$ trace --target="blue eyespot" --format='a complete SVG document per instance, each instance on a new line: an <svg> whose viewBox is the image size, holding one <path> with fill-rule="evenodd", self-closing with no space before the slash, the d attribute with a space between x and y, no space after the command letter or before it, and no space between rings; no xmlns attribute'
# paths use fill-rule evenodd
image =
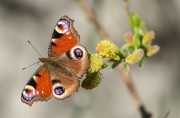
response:
<svg viewBox="0 0 180 118"><path fill-rule="evenodd" d="M70 24L68 20L63 19L59 21L63 22L67 27L70 27Z"/></svg>
<svg viewBox="0 0 180 118"><path fill-rule="evenodd" d="M27 88L26 87L23 91L22 96L23 99L27 101L31 101L35 96L35 91L33 90L31 90Z"/></svg>
<svg viewBox="0 0 180 118"><path fill-rule="evenodd" d="M60 95L62 95L65 91L66 90L62 87L58 87L54 89L55 94Z"/></svg>
<svg viewBox="0 0 180 118"><path fill-rule="evenodd" d="M78 48L74 50L74 53L77 58L80 59L83 57L83 51L79 48Z"/></svg>

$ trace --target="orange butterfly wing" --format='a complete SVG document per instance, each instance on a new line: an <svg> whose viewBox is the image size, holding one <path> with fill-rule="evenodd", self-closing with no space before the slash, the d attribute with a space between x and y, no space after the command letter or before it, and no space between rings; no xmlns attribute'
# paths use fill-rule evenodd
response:
<svg viewBox="0 0 180 118"><path fill-rule="evenodd" d="M50 72L43 66L41 66L35 73L26 85L23 90L22 95L21 93L21 98L22 102L23 102L31 106L32 105L34 101L42 101L50 99L52 95L52 84Z"/></svg>
<svg viewBox="0 0 180 118"><path fill-rule="evenodd" d="M49 55L50 57L57 56L58 56L68 51L76 45L78 44L79 40L79 36L77 32L75 30L73 26L73 20L69 18L66 16L65 16L61 18L57 23L55 27L53 32L52 37L49 48Z"/></svg>

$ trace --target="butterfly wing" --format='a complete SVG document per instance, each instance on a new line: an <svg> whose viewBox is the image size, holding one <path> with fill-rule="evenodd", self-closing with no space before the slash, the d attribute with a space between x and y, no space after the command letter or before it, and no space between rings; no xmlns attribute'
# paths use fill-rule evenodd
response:
<svg viewBox="0 0 180 118"><path fill-rule="evenodd" d="M54 84L52 84L53 88L52 86L53 90L53 96L58 99L62 99L61 100L66 98L72 95L72 93L74 93L79 87L79 80L71 76L67 76L66 74L62 73L55 73L54 75L54 79L52 83Z"/></svg>
<svg viewBox="0 0 180 118"><path fill-rule="evenodd" d="M34 101L44 101L44 100L46 101L51 98L52 94L52 82L50 72L43 66L41 66L34 74L30 79L29 81L24 88L22 94L21 93L21 98L22 102L23 102L31 106L32 105Z"/></svg>
<svg viewBox="0 0 180 118"><path fill-rule="evenodd" d="M53 88L53 96L58 99L64 99L68 97L78 89L79 85L79 79L82 77L89 67L89 55L87 50L83 46L79 45L77 45L79 41L79 36L73 26L73 20L72 20L66 16L60 18L55 27L52 35L52 39L50 43L48 56L51 58L53 57L58 58L57 60L60 67L59 69L55 69L54 71Z"/></svg>
<svg viewBox="0 0 180 118"><path fill-rule="evenodd" d="M78 44L79 40L79 36L77 32L75 30L73 26L73 20L67 17L68 16L65 16L61 17L59 21L57 23L55 27L51 38L52 38L50 42L49 49L49 57L58 56L66 52L76 45Z"/></svg>
<svg viewBox="0 0 180 118"><path fill-rule="evenodd" d="M72 74L78 78L81 78L86 72L89 67L90 63L89 58L89 54L85 47L79 44L79 45L74 46L72 49L65 53L61 56L59 56L59 63L65 67L72 72Z"/></svg>
<svg viewBox="0 0 180 118"><path fill-rule="evenodd" d="M89 58L87 50L81 45L79 45L75 46L70 50L66 53L60 56L59 55L58 62L62 67L60 68L63 68L63 73L61 69L59 69L54 72L53 89L53 96L58 99L64 99L72 95L79 87L79 80L86 72L89 67Z"/></svg>

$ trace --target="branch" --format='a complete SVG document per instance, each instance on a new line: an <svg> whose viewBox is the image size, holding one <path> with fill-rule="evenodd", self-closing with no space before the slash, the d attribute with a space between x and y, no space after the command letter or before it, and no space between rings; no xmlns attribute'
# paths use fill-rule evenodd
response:
<svg viewBox="0 0 180 118"><path fill-rule="evenodd" d="M141 114L142 118L151 118L152 114L147 111L143 103L142 102L141 98L140 97L137 92L137 90L136 90L132 81L129 75L127 74L123 65L120 65L119 67L119 71L122 77L122 78L126 85L132 97L133 98L136 105L139 110L139 111Z"/></svg>
<svg viewBox="0 0 180 118"><path fill-rule="evenodd" d="M168 111L165 116L165 118L169 118L168 117L170 113L170 111Z"/></svg>
<svg viewBox="0 0 180 118"><path fill-rule="evenodd" d="M124 0L124 4L126 5L124 5L126 13L129 18L130 15L130 9L129 5L128 0Z"/></svg>
<svg viewBox="0 0 180 118"><path fill-rule="evenodd" d="M119 67L119 70L124 82L127 87L129 91L129 92L134 100L136 104L136 105L139 110L141 114L142 118L151 118L152 114L147 111L143 103L138 94L130 77L126 72L124 67L121 64ZM76 0L82 9L85 13L87 17L88 18L94 23L98 30L100 34L102 40L103 39L109 39L109 36L106 31L100 24L98 21L96 16L92 8L91 8L87 5L86 0ZM125 9L128 16L130 16L130 12L128 2L128 0L124 0L125 2Z"/></svg>

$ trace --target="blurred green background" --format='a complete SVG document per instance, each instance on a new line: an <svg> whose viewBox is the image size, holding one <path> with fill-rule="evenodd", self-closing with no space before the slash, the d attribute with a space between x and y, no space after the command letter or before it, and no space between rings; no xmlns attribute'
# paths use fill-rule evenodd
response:
<svg viewBox="0 0 180 118"><path fill-rule="evenodd" d="M75 20L74 26L80 35L81 43L91 52L95 52L95 47L100 38L93 24L89 22L84 13L75 0L0 0L0 118L52 118L140 118L140 115L131 97L126 88L117 69L112 70L111 67L103 71L103 79L100 86L90 91L87 91L82 88L72 96L64 101L57 100L53 98L47 102L35 102L31 108L25 104L21 103L20 96L23 88L29 79L39 66L38 64L23 71L22 68L37 61L39 57L29 44L26 42L29 40L33 43L39 52L45 57L47 56L49 42L54 26L58 19L64 15L66 15ZM168 118L176 118L180 117L180 76L179 72L180 68L180 23L180 1L176 0L130 0L130 4L131 10L137 12L146 23L146 26L151 30L155 30L156 36L154 43L160 45L161 49L159 53L151 58L147 59L144 67L139 69L137 64L130 66L130 72L137 89L148 110L152 112L155 118L164 118L165 114L170 110L170 114ZM94 8L98 19L110 36L112 41L116 43L120 48L124 43L123 37L124 33L131 31L127 17L125 13L123 0L88 0L88 4Z"/></svg>

